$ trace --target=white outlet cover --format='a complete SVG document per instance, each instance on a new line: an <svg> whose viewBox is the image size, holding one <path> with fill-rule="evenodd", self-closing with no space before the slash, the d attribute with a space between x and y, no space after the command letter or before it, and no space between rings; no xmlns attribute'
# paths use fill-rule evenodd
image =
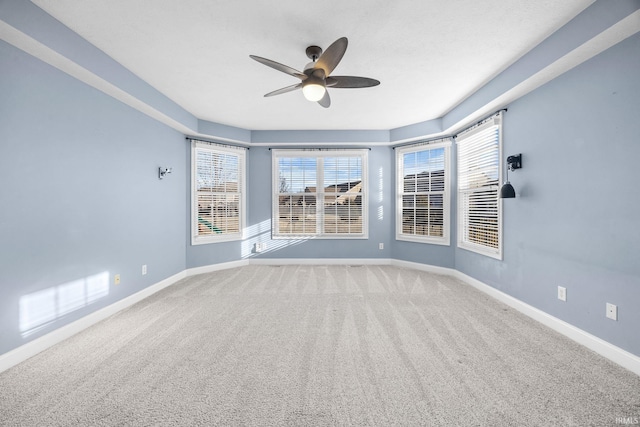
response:
<svg viewBox="0 0 640 427"><path fill-rule="evenodd" d="M562 301L566 301L566 299L567 295L566 288L561 286L558 286L558 299Z"/></svg>
<svg viewBox="0 0 640 427"><path fill-rule="evenodd" d="M617 306L613 304L610 303L606 303L606 317L613 320L617 320Z"/></svg>

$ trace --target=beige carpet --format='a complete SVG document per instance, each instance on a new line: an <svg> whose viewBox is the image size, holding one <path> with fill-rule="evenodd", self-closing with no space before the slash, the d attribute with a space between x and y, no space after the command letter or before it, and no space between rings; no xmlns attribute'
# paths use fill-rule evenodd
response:
<svg viewBox="0 0 640 427"><path fill-rule="evenodd" d="M616 426L624 417L640 417L640 378L451 277L386 266L250 266L188 278L0 375L0 424L4 426L106 426L181 425L314 426L340 425L413 426Z"/></svg>

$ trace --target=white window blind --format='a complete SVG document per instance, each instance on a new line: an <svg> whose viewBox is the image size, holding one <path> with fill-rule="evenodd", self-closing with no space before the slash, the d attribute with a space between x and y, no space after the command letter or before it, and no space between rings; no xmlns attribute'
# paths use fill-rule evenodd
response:
<svg viewBox="0 0 640 427"><path fill-rule="evenodd" d="M236 147L193 141L192 152L192 244L208 243L241 239L244 227L245 209L244 197L245 191L245 156L246 148Z"/></svg>
<svg viewBox="0 0 640 427"><path fill-rule="evenodd" d="M366 238L367 230L366 195L366 167L368 150L273 150L273 238Z"/></svg>
<svg viewBox="0 0 640 427"><path fill-rule="evenodd" d="M449 153L451 140L447 138L426 143L414 144L396 149L397 194L396 207L396 239L404 240L449 245Z"/></svg>
<svg viewBox="0 0 640 427"><path fill-rule="evenodd" d="M457 136L458 196L458 246L462 248L496 258L502 259L501 240L501 206L498 194L500 179L500 165L502 113L501 112Z"/></svg>

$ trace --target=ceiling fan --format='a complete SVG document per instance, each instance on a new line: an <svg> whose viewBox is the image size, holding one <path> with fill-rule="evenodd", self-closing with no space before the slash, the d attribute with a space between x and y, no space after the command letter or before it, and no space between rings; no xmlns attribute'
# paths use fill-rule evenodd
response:
<svg viewBox="0 0 640 427"><path fill-rule="evenodd" d="M363 77L349 76L329 76L341 60L347 48L348 41L345 36L335 41L323 52L319 46L308 46L305 53L312 61L306 65L303 72L277 62L258 56L250 55L251 58L267 66L300 79L299 83L270 92L263 96L268 97L273 96L296 90L301 88L306 99L313 102L318 102L323 108L329 108L331 101L327 88L362 88L375 86L381 83L377 80Z"/></svg>

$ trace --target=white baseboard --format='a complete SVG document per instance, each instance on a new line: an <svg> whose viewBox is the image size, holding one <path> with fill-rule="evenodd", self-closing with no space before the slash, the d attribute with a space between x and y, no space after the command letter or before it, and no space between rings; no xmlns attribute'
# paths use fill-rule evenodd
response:
<svg viewBox="0 0 640 427"><path fill-rule="evenodd" d="M586 332L539 309L538 309L457 270L451 270L453 276L518 311L593 351L640 376L640 357L626 351L612 344Z"/></svg>
<svg viewBox="0 0 640 427"><path fill-rule="evenodd" d="M245 266L250 264L249 260L238 260L240 261L235 261L204 266L192 268L185 270L186 277L188 277L200 274L204 274L227 269Z"/></svg>
<svg viewBox="0 0 640 427"><path fill-rule="evenodd" d="M148 287L138 292L113 303L108 306L91 313L73 322L63 326L6 353L0 355L0 373L30 358L52 346L74 335L132 305L171 285L186 277L185 270Z"/></svg>
<svg viewBox="0 0 640 427"><path fill-rule="evenodd" d="M303 259L255 258L187 269L123 299L21 346L0 356L0 373L104 319L179 281L185 277L254 264L261 265L389 265L451 276L456 278L552 329L640 376L640 357L635 355L584 331L545 312L527 304L455 269L387 258L345 259L340 258L334 259L321 258Z"/></svg>
<svg viewBox="0 0 640 427"><path fill-rule="evenodd" d="M391 264L398 267L411 268L428 272L448 275L456 278L518 311L561 334L640 376L640 357L633 354L576 327L505 293L459 271L454 269L392 259Z"/></svg>
<svg viewBox="0 0 640 427"><path fill-rule="evenodd" d="M249 263L253 265L390 265L392 261L386 258L353 258L349 259L345 258L303 258L299 259L281 258L252 258Z"/></svg>
<svg viewBox="0 0 640 427"><path fill-rule="evenodd" d="M430 265L407 261L392 259L391 261L391 265L398 267L414 269L431 273L444 275L453 276L456 271L450 268Z"/></svg>

